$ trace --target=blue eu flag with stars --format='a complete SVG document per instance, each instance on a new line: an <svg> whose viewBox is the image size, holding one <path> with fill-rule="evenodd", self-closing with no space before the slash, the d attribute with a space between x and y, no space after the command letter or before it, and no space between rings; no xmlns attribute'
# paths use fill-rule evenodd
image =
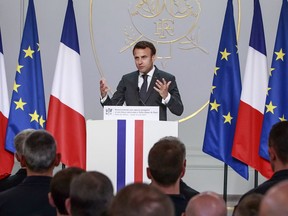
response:
<svg viewBox="0 0 288 216"><path fill-rule="evenodd" d="M268 87L267 91L266 102L264 109L264 117L259 152L260 156L269 161L268 146L268 141L269 133L271 129L274 124L280 121L287 121L288 117L288 75L287 71L288 67L288 10L288 4L287 0L283 0L279 21L278 26L277 34L275 42L273 55L272 58L272 65L270 70Z"/></svg>
<svg viewBox="0 0 288 216"><path fill-rule="evenodd" d="M239 61L235 27L232 0L228 0L220 42L218 55L217 57L209 104L203 147L203 152L204 152L222 161L233 169L243 177L247 179L248 177L248 166L240 161L232 157L231 155L235 130L241 91L241 82Z"/></svg>
<svg viewBox="0 0 288 216"><path fill-rule="evenodd" d="M14 137L21 131L28 128L39 129L45 129L46 114L43 81L41 63L40 51L38 35L36 18L34 4L33 0L29 0L29 3L24 27L16 72L15 80L13 86L13 90L10 107L10 110L6 135L6 149L12 152L15 152L13 141Z"/></svg>

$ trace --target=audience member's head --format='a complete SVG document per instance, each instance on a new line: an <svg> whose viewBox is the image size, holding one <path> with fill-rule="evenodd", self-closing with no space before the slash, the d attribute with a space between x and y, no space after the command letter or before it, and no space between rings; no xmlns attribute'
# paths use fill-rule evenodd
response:
<svg viewBox="0 0 288 216"><path fill-rule="evenodd" d="M259 215L262 216L287 216L288 214L288 207L287 203L288 199L288 182L287 180L279 183L274 186L268 190L268 191L264 196L260 205L260 211Z"/></svg>
<svg viewBox="0 0 288 216"><path fill-rule="evenodd" d="M227 214L227 210L226 205L222 197L221 197L217 194L213 192L203 192L191 198L186 208L186 210L184 215L189 216L226 216Z"/></svg>
<svg viewBox="0 0 288 216"><path fill-rule="evenodd" d="M246 196L240 201L235 210L233 215L236 216L256 216L259 214L260 204L263 197L263 195L258 193L253 193Z"/></svg>
<svg viewBox="0 0 288 216"><path fill-rule="evenodd" d="M183 148L185 151L185 146L178 138L174 137L164 137L154 144L154 146L150 149L148 157L148 164L147 173L148 177L152 180L152 185L155 183L162 187L167 187L175 184L179 181L182 176L185 169L184 167L185 155Z"/></svg>
<svg viewBox="0 0 288 216"><path fill-rule="evenodd" d="M272 128L269 134L269 139L268 143L269 147L269 153L271 165L274 172L284 169L287 169L288 163L288 121L283 121L276 123Z"/></svg>
<svg viewBox="0 0 288 216"><path fill-rule="evenodd" d="M126 186L117 193L113 201L109 210L109 216L174 216L174 207L172 202L167 195L164 194L157 189L146 184L139 183L135 183Z"/></svg>
<svg viewBox="0 0 288 216"><path fill-rule="evenodd" d="M65 206L65 202L69 197L70 188L70 184L73 178L85 172L83 169L76 167L69 167L64 169L57 172L53 177L50 184L49 203L50 201L51 206L56 207L58 215L68 215L68 213Z"/></svg>
<svg viewBox="0 0 288 216"><path fill-rule="evenodd" d="M20 162L21 162L22 154L23 156L24 145L26 138L34 131L36 130L32 129L26 129L24 130L23 130L17 134L14 138L14 146L16 151L15 154L16 159ZM23 166L23 164L20 165Z"/></svg>
<svg viewBox="0 0 288 216"><path fill-rule="evenodd" d="M70 186L70 198L66 200L66 208L70 215L75 216L83 215L88 216L95 216L106 215L109 207L114 196L113 193L113 186L111 180L105 175L99 172L92 171L90 172L86 172L74 178L73 179Z"/></svg>
<svg viewBox="0 0 288 216"><path fill-rule="evenodd" d="M58 165L60 161L60 154L56 154L56 144L55 140L52 135L48 132L44 130L35 130L26 138L23 151L23 161L27 168L27 175L33 175L37 174L37 175L41 174L46 175L46 174L52 176L54 167Z"/></svg>

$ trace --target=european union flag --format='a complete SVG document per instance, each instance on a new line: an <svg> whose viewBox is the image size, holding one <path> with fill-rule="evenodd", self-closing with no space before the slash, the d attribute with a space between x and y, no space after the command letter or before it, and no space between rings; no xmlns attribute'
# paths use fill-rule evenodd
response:
<svg viewBox="0 0 288 216"><path fill-rule="evenodd" d="M232 168L243 177L247 179L248 177L248 166L237 159L233 158L231 154L237 117L241 91L241 82L239 61L235 27L232 0L228 0L227 5L219 48L216 64L211 92L210 100L203 147L203 152L204 152L224 162Z"/></svg>
<svg viewBox="0 0 288 216"><path fill-rule="evenodd" d="M275 42L272 64L270 71L269 83L268 85L266 101L265 107L264 120L262 130L260 147L259 152L260 156L269 161L268 148L268 141L269 133L271 129L274 124L280 121L287 121L288 113L288 75L287 71L288 65L288 40L287 42L288 34L288 5L287 0L283 0L279 21L278 26L277 34Z"/></svg>
<svg viewBox="0 0 288 216"><path fill-rule="evenodd" d="M30 128L39 129L44 129L46 119L45 100L43 83L40 52L38 35L36 18L33 0L29 0L29 2L21 44L13 89L6 137L6 149L12 152L15 152L13 141L15 135L24 129Z"/></svg>

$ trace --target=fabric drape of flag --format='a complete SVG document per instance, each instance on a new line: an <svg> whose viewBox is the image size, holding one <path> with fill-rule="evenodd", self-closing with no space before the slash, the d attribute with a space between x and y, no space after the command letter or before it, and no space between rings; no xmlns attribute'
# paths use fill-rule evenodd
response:
<svg viewBox="0 0 288 216"><path fill-rule="evenodd" d="M279 21L275 44L274 49L272 60L272 65L270 70L270 74L266 100L265 106L265 110L263 126L262 130L260 147L259 152L260 155L267 160L269 160L268 149L268 141L269 133L271 129L272 125L280 121L286 121L288 116L288 108L287 110L288 102L288 72L287 74L288 62L287 56L286 54L288 50L288 40L287 42L288 34L288 5L287 0L283 0Z"/></svg>
<svg viewBox="0 0 288 216"><path fill-rule="evenodd" d="M6 149L14 153L15 149L13 143L14 136L24 129L30 128L39 129L45 129L46 114L44 90L42 72L40 52L38 34L36 18L34 4L33 0L29 0L29 3L23 32L16 73L11 101L6 138Z"/></svg>
<svg viewBox="0 0 288 216"><path fill-rule="evenodd" d="M206 153L222 161L228 165L244 178L248 179L248 169L247 165L232 157L231 153L235 129L239 103L240 100L241 84L240 70L237 45L232 0L228 0L222 31L216 63L209 105L204 139L203 150Z"/></svg>
<svg viewBox="0 0 288 216"><path fill-rule="evenodd" d="M59 50L52 89L49 105L48 113L47 128L54 136L57 142L57 147L62 156L62 163L69 166L76 166L86 169L86 124L84 114L83 89L82 82L82 77L80 57L80 53L76 23L72 0L68 0L67 8Z"/></svg>
<svg viewBox="0 0 288 216"><path fill-rule="evenodd" d="M8 90L7 85L5 68L4 57L2 42L1 31L0 29L0 95L0 147L0 179L1 179L7 176L11 173L14 163L14 154L6 150L5 147L6 130L8 122L9 108Z"/></svg>
<svg viewBox="0 0 288 216"><path fill-rule="evenodd" d="M262 17L261 9L259 0L254 0L254 12L249 45L245 72L244 77L240 103L233 146L232 152L232 156L238 159L252 167L258 171L267 178L272 177L272 171L270 163L259 155L259 151L260 141L264 112L265 101L268 83L268 76L267 59L265 39Z"/></svg>

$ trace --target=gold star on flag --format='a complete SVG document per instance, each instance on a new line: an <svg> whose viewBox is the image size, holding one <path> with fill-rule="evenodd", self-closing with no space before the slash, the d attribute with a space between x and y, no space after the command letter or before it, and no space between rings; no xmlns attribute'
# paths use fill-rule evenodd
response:
<svg viewBox="0 0 288 216"><path fill-rule="evenodd" d="M227 115L223 115L224 119L225 119L224 124L226 123L230 123L231 125L231 121L233 118L230 114L230 113L229 111Z"/></svg>
<svg viewBox="0 0 288 216"><path fill-rule="evenodd" d="M273 88L268 87L267 90L266 96L267 95L269 95L269 91Z"/></svg>
<svg viewBox="0 0 288 216"><path fill-rule="evenodd" d="M211 94L215 93L214 92L214 88L215 90L216 86L212 86L211 90Z"/></svg>
<svg viewBox="0 0 288 216"><path fill-rule="evenodd" d="M45 121L46 122L43 118L43 116L41 116L39 120L39 123L43 129L44 126Z"/></svg>
<svg viewBox="0 0 288 216"><path fill-rule="evenodd" d="M269 76L272 76L272 72L276 69L274 68L270 68Z"/></svg>
<svg viewBox="0 0 288 216"><path fill-rule="evenodd" d="M215 110L218 112L218 108L220 105L221 104L217 104L216 99L215 99L213 103L210 103L211 107L210 111Z"/></svg>
<svg viewBox="0 0 288 216"><path fill-rule="evenodd" d="M220 68L219 67L215 67L214 72L214 73L217 77L217 72Z"/></svg>
<svg viewBox="0 0 288 216"><path fill-rule="evenodd" d="M25 67L23 65L19 65L19 64L18 62L16 69L17 72L20 73L21 73L21 68Z"/></svg>
<svg viewBox="0 0 288 216"><path fill-rule="evenodd" d="M287 118L286 120L283 113L283 116L278 119L281 121L287 121Z"/></svg>
<svg viewBox="0 0 288 216"><path fill-rule="evenodd" d="M279 52L275 52L276 56L277 54L276 60L281 59L283 62L284 60L284 58L283 58L285 54L285 52L284 54L281 48Z"/></svg>
<svg viewBox="0 0 288 216"><path fill-rule="evenodd" d="M20 98L19 101L15 101L13 102L17 105L16 106L15 110L19 109L19 108L23 110L24 112L24 105L28 104L27 103L22 101L22 98Z"/></svg>
<svg viewBox="0 0 288 216"><path fill-rule="evenodd" d="M39 115L37 114L36 109L33 114L28 114L32 117L31 118L30 122L34 121L38 122Z"/></svg>
<svg viewBox="0 0 288 216"><path fill-rule="evenodd" d="M17 84L14 80L13 90L16 92L18 92L18 88L22 85Z"/></svg>
<svg viewBox="0 0 288 216"><path fill-rule="evenodd" d="M26 53L25 54L24 58L28 57L28 56L33 59L33 53L36 51L32 50L31 49L29 45L28 49L24 50L26 49L22 50Z"/></svg>
<svg viewBox="0 0 288 216"><path fill-rule="evenodd" d="M225 50L222 52L220 52L222 56L221 59L221 60L224 59L227 61L228 61L228 56L232 54L228 52L227 51L225 47Z"/></svg>
<svg viewBox="0 0 288 216"><path fill-rule="evenodd" d="M269 101L271 102L267 105L265 105L267 109L266 111L267 112L265 113L270 112L274 114L274 109L278 106L273 106L272 101Z"/></svg>

